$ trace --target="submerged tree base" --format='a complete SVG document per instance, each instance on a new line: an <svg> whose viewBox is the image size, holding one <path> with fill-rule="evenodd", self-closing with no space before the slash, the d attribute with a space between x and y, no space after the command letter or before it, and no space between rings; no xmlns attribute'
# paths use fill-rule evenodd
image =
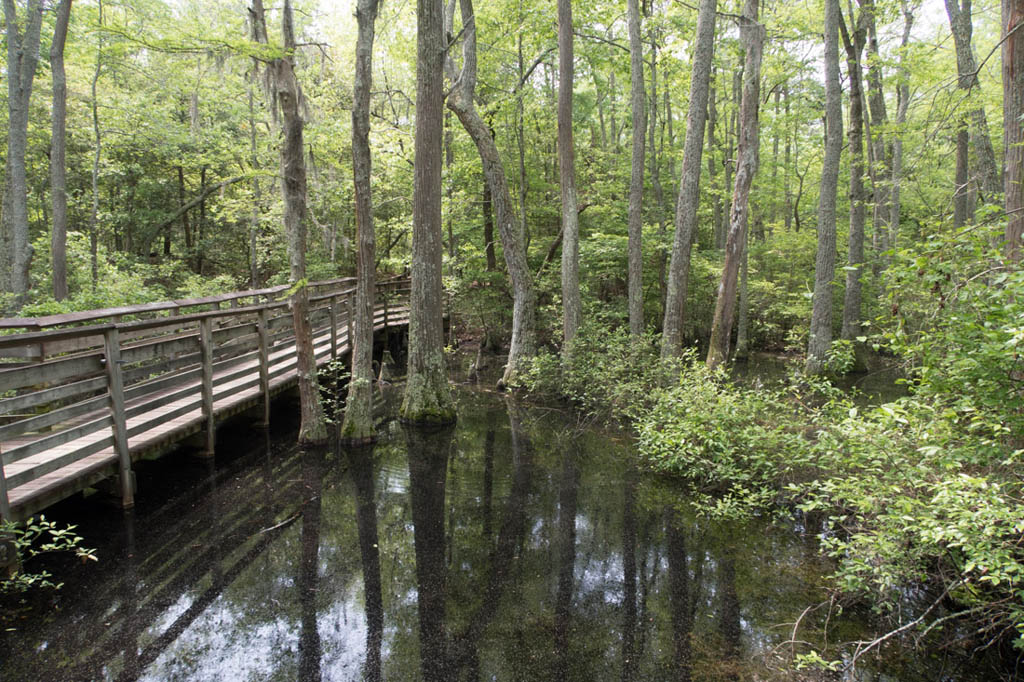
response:
<svg viewBox="0 0 1024 682"><path fill-rule="evenodd" d="M428 381L425 375L409 377L403 402L400 413L400 419L403 423L427 425L442 425L451 424L456 421L456 411L446 382L440 386L435 382Z"/></svg>

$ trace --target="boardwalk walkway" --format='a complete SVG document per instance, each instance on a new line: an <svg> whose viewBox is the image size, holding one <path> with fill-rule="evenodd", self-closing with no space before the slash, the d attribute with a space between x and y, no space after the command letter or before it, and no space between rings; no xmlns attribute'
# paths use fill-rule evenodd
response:
<svg viewBox="0 0 1024 682"><path fill-rule="evenodd" d="M120 473L122 502L133 505L132 461L161 454L190 436L200 435L204 453L213 454L217 421L262 405L261 423L268 423L270 397L296 384L296 355L286 286L205 298L37 318L0 319L0 329L29 330L0 337L0 356L10 360L0 372L0 517L19 521L70 495ZM311 318L317 364L349 354L355 281L344 279L310 284ZM407 326L408 280L396 279L378 284L375 330L384 330Z"/></svg>

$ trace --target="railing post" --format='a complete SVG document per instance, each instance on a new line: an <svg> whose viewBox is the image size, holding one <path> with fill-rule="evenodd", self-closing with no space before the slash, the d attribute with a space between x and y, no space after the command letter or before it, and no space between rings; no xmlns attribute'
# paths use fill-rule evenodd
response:
<svg viewBox="0 0 1024 682"><path fill-rule="evenodd" d="M337 359L338 355L337 314L337 303L336 296L332 296L329 300L329 316L331 343L331 347L332 359Z"/></svg>
<svg viewBox="0 0 1024 682"><path fill-rule="evenodd" d="M0 452L0 518L7 521L11 521L11 513L8 490L6 481L6 477L3 469L2 452Z"/></svg>
<svg viewBox="0 0 1024 682"><path fill-rule="evenodd" d="M268 309L264 307L259 310L258 325L260 389L263 400L263 417L262 426L269 426L270 416L269 358L268 319Z"/></svg>
<svg viewBox="0 0 1024 682"><path fill-rule="evenodd" d="M134 506L134 483L127 437L123 379L120 353L118 328L114 327L107 330L104 334L105 361L114 441L114 446L119 462L119 472L122 494L122 506L126 508Z"/></svg>
<svg viewBox="0 0 1024 682"><path fill-rule="evenodd" d="M205 421L205 449L204 456L210 456L214 455L215 435L215 420L213 408L213 351L212 318L206 316L200 320L200 345L202 372L201 392L202 402L202 410Z"/></svg>

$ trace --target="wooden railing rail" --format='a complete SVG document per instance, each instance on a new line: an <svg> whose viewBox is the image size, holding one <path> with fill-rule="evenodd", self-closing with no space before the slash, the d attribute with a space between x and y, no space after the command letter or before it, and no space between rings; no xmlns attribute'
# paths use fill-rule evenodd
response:
<svg viewBox="0 0 1024 682"><path fill-rule="evenodd" d="M262 424L268 424L271 389L295 369L293 331L288 299L274 300L287 286L212 297L30 319L0 320L0 329L18 326L31 331L0 336L0 356L32 358L34 362L0 364L0 514L7 519L30 485L43 486L38 480L65 467L80 468L85 476L110 463L111 448L116 458L123 504L131 506L134 494L131 470L133 452L153 444L154 432L179 419L189 423L178 431L203 431L203 449L212 455L219 402L245 394L262 403ZM317 343L317 362L338 356L352 335L355 288L351 277L310 284L310 320ZM409 280L397 278L378 282L375 324L379 327L407 320L404 304L409 290ZM186 309L223 301L233 302L230 308L190 312ZM170 310L171 314L118 322L110 317L149 314ZM238 306L245 298L266 297L264 302Z"/></svg>

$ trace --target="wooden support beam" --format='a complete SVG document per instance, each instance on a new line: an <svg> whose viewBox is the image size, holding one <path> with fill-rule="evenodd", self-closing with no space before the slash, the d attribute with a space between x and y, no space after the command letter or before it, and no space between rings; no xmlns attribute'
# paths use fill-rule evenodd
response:
<svg viewBox="0 0 1024 682"><path fill-rule="evenodd" d="M338 341L337 328L338 324L337 315L337 301L336 297L332 297L329 301L329 311L331 346L331 355L332 359L337 359L338 355Z"/></svg>
<svg viewBox="0 0 1024 682"><path fill-rule="evenodd" d="M114 446L118 459L122 498L122 506L126 508L134 506L134 483L127 435L123 380L121 362L119 332L115 327L104 332L104 351Z"/></svg>
<svg viewBox="0 0 1024 682"><path fill-rule="evenodd" d="M205 424L205 444L203 456L213 456L215 448L215 416L213 406L213 348L214 342L212 336L212 318L203 318L200 322L200 346L202 375L201 384L202 408Z"/></svg>

